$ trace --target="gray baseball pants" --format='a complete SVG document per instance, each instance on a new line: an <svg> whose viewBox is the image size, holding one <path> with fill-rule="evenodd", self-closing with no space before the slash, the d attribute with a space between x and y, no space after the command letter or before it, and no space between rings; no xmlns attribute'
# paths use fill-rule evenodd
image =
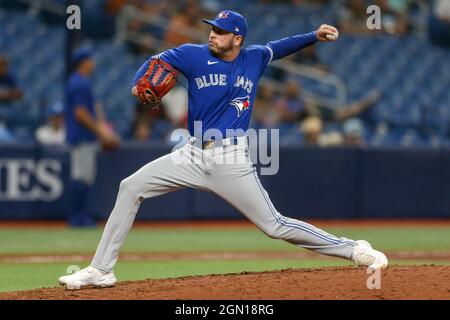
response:
<svg viewBox="0 0 450 320"><path fill-rule="evenodd" d="M105 227L102 237L91 265L105 272L111 272L116 262L119 251L133 223L141 202L145 199L155 197L182 188L189 187L213 192L235 207L268 236L275 239L282 239L293 244L322 254L350 259L352 254L355 241L349 239L337 237L304 222L284 216L276 210L260 181L250 159L248 142L246 137L239 137L235 145L227 145L228 139L223 140L223 146L206 149L198 148L195 142L195 138L190 138L188 143L183 147L167 155L161 157L147 164L121 182L115 205Z"/></svg>

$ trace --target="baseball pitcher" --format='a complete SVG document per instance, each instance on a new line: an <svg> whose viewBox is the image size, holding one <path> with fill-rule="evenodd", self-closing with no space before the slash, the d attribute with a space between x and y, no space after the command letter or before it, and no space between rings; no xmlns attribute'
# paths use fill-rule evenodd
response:
<svg viewBox="0 0 450 320"><path fill-rule="evenodd" d="M137 72L132 84L132 94L146 104L156 105L176 82L176 69L188 79L189 106L188 113L188 127L191 137L183 147L147 164L121 182L115 205L108 220L95 255L90 266L71 275L59 277L59 283L70 289L79 289L85 286L111 287L117 282L113 270L120 249L133 223L141 202L145 199L155 197L178 189L188 187L200 189L215 193L236 208L268 236L275 239L282 239L297 246L323 254L348 259L359 265L377 269L387 267L388 261L384 254L372 248L367 241L339 238L304 222L284 216L275 208L263 186L250 159L248 140L244 133L248 128L258 83L265 69L271 61L280 59L319 41L335 41L339 33L333 26L323 25L315 32L287 37L264 45L256 45L242 48L247 32L247 23L244 17L236 12L226 10L219 13L214 20L202 20L211 26L208 45L185 44L149 58ZM194 135L194 124L200 122L203 134L212 129L222 134L218 136L199 139ZM231 162L218 161L225 155L226 159L241 158L245 161Z"/></svg>

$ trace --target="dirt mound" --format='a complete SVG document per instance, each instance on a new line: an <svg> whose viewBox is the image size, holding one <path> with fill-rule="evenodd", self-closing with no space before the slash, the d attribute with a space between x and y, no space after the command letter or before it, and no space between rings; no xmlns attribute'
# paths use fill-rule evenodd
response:
<svg viewBox="0 0 450 320"><path fill-rule="evenodd" d="M354 267L338 267L314 269L290 269L278 271L219 275L199 276L165 279L152 279L140 281L119 282L115 287L102 289L89 288L76 291L68 291L61 287L47 288L6 293L0 293L0 299L152 299L196 299L201 300L218 299L222 300L233 299L255 299L259 300L270 299L276 300L289 299L450 299L450 266L425 266L391 266L381 272L379 284L380 289L376 288L378 284L375 278L367 280L370 276L375 277L377 274L368 274L366 269ZM375 288L371 290L367 286L368 282Z"/></svg>

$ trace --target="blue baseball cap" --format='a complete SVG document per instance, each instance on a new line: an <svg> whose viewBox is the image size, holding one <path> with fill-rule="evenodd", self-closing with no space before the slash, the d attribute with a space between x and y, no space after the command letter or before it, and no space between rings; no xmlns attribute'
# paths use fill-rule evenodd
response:
<svg viewBox="0 0 450 320"><path fill-rule="evenodd" d="M93 53L89 48L85 48L83 47L74 51L72 58L72 62L74 66L76 66L84 60L90 58L92 58L93 54Z"/></svg>
<svg viewBox="0 0 450 320"><path fill-rule="evenodd" d="M201 20L206 23L229 32L245 37L247 35L247 31L248 27L246 19L240 14L236 12L229 10L224 10L219 13L213 20L209 20L203 19Z"/></svg>

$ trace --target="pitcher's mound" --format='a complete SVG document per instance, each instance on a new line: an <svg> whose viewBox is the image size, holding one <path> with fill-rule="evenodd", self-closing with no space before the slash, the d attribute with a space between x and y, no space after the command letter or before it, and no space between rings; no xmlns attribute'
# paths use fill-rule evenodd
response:
<svg viewBox="0 0 450 320"><path fill-rule="evenodd" d="M271 299L275 300L286 299L435 299L450 299L450 266L442 266L425 265L421 266L391 266L377 274L368 272L366 268L350 267L338 267L314 269L290 269L278 271L262 272L247 272L236 274L197 276L177 278L119 282L115 287L102 289L87 288L82 290L72 291L59 287L4 293L0 293L0 299L152 299L192 299L201 300L216 299L221 300L234 299Z"/></svg>

